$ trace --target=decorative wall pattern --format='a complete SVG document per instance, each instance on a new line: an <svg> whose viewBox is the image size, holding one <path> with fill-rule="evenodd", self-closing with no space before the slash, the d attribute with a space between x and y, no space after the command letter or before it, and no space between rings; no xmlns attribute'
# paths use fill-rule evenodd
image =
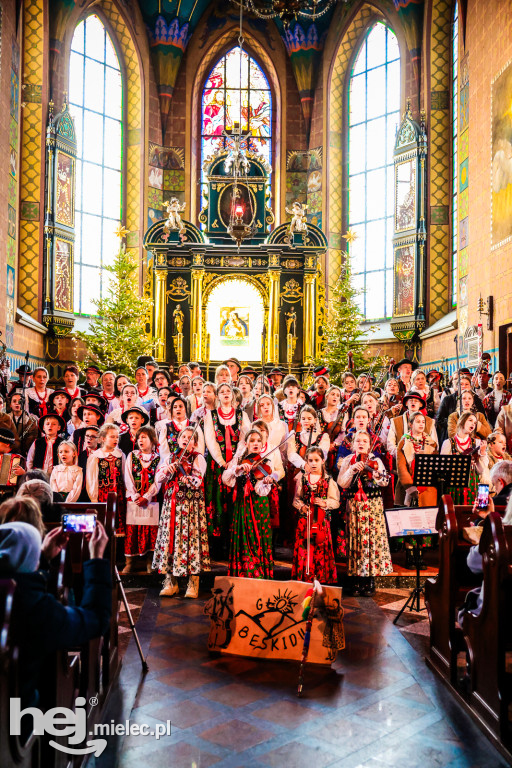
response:
<svg viewBox="0 0 512 768"><path fill-rule="evenodd" d="M40 288L40 202L44 197L44 187L41 182L44 142L40 141L44 133L42 116L43 112L41 100L44 51L43 0L24 0L24 11L23 108L20 182L21 190L18 303L20 308L35 319L38 319L38 300ZM13 188L17 187L15 181L12 179Z"/></svg>
<svg viewBox="0 0 512 768"><path fill-rule="evenodd" d="M432 5L431 37L430 114L430 150L429 154L430 176L430 192L429 196L430 216L429 267L429 323L433 324L449 311L449 270L450 248L449 210L450 200L450 102L449 98L450 80L450 29L452 9L451 0L437 0Z"/></svg>
<svg viewBox="0 0 512 768"><path fill-rule="evenodd" d="M343 113L344 95L348 66L355 47L360 36L375 16L375 12L364 5L353 19L346 31L337 50L329 86L329 182L328 199L329 245L326 280L327 285L338 276L341 268L341 255L346 246L342 238L343 230L343 192L342 185L344 160L342 135L345 118Z"/></svg>
<svg viewBox="0 0 512 768"><path fill-rule="evenodd" d="M459 141L458 145L459 159L459 186L458 190L459 204L459 216L458 271L458 313L460 334L464 335L467 326L468 316L468 272L469 250L469 113L469 80L468 53L460 62L459 75L460 79L459 100Z"/></svg>
<svg viewBox="0 0 512 768"><path fill-rule="evenodd" d="M5 340L8 348L12 348L14 344L15 292L16 282L17 227L18 213L17 196L16 191L18 182L19 166L18 150L19 142L19 77L20 51L17 41L13 38L11 42L10 99L9 130L9 167L8 186L9 190L8 217L7 249L6 268L7 272L6 289L6 333ZM0 7L0 43L1 41L2 10Z"/></svg>

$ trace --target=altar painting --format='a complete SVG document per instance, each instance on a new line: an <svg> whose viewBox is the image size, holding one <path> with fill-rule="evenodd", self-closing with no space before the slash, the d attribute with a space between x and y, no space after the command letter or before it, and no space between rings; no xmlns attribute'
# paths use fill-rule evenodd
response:
<svg viewBox="0 0 512 768"><path fill-rule="evenodd" d="M262 345L262 336L264 321L264 308L261 294L253 284L243 279L227 278L216 285L210 293L206 306L206 329L210 339L210 360L221 360L234 355L242 360L261 361ZM238 304L233 304L234 297Z"/></svg>
<svg viewBox="0 0 512 768"><path fill-rule="evenodd" d="M220 311L220 335L222 343L231 346L235 346L242 347L247 346L249 337L249 319L250 313L248 307L222 307Z"/></svg>

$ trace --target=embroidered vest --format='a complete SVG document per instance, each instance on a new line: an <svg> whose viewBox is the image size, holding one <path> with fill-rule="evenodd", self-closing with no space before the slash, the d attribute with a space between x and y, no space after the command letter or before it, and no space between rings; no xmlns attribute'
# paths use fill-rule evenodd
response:
<svg viewBox="0 0 512 768"><path fill-rule="evenodd" d="M132 460L132 473L135 486L138 493L143 493L154 483L156 472L160 460L160 456L156 455L147 466L143 465L139 457L132 453L131 462ZM147 479L147 487L142 490L143 480L143 475L146 473Z"/></svg>
<svg viewBox="0 0 512 768"><path fill-rule="evenodd" d="M213 426L216 440L219 445L224 461L226 458L226 445L225 434L226 426L220 423L217 409L211 411ZM235 424L230 426L235 436L232 439L232 450L234 455L236 451L240 437L240 434L243 421L243 412L240 408L236 408Z"/></svg>

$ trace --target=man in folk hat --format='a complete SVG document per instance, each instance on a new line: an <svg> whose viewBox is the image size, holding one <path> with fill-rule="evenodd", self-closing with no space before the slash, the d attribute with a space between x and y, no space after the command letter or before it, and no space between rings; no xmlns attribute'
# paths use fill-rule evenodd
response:
<svg viewBox="0 0 512 768"><path fill-rule="evenodd" d="M231 375L232 383L235 385L242 370L242 367L238 359L232 357L222 362L222 364L227 366L229 368Z"/></svg>
<svg viewBox="0 0 512 768"><path fill-rule="evenodd" d="M14 421L10 415L4 412L5 406L5 401L4 396L0 393L0 428L6 429L12 431L14 435L14 439L13 450L17 453L20 447L19 438Z"/></svg>
<svg viewBox="0 0 512 768"><path fill-rule="evenodd" d="M54 390L50 395L48 401L48 412L60 414L66 423L70 418L70 414L68 410L72 398L66 390L62 389L63 390Z"/></svg>
<svg viewBox="0 0 512 768"><path fill-rule="evenodd" d="M316 366L313 370L313 381L307 391L309 395L314 397L316 393L316 381L319 376L325 377L329 386L329 379L330 373L329 369L326 365L322 364L323 365Z"/></svg>
<svg viewBox="0 0 512 768"><path fill-rule="evenodd" d="M49 413L39 418L39 428L43 435L36 439L28 451L26 464L27 470L34 469L41 469L50 475L54 466L58 464L58 446L63 440L60 434L66 432L66 423L62 417L55 413Z"/></svg>
<svg viewBox="0 0 512 768"><path fill-rule="evenodd" d="M426 415L426 400L417 392L411 391L404 396L403 401L403 405L406 409L403 414L392 419L387 440L387 451L394 457L396 457L397 447L399 442L403 435L407 433L409 429L409 420L413 413L420 411L425 415L425 434L434 441L439 446L436 428L434 420Z"/></svg>
<svg viewBox="0 0 512 768"><path fill-rule="evenodd" d="M96 405L85 405L78 408L77 413L78 416L83 422L85 426L75 430L72 437L73 441L77 447L77 452L80 453L84 448L84 439L86 431L89 426L94 426L101 427L105 420L104 414Z"/></svg>
<svg viewBox="0 0 512 768"><path fill-rule="evenodd" d="M101 387L99 383L100 378L102 373L98 366L91 364L86 368L84 372L86 377L86 382L82 386L82 388L85 392L89 392L94 390L101 391Z"/></svg>
<svg viewBox="0 0 512 768"><path fill-rule="evenodd" d="M246 375L252 378L253 383L255 382L257 377L261 375L261 371L256 371L253 367L248 365L240 371L240 375Z"/></svg>
<svg viewBox="0 0 512 768"><path fill-rule="evenodd" d="M418 363L417 363L406 358L403 358L394 365L393 368L394 372L398 374L398 379L401 392L404 393L408 392L411 386L411 376L414 369L418 368Z"/></svg>
<svg viewBox="0 0 512 768"><path fill-rule="evenodd" d="M21 392L14 392L10 398L11 417L15 427L15 432L19 438L19 452L25 457L29 449L39 435L38 419L32 414L28 413L24 410Z"/></svg>
<svg viewBox="0 0 512 768"><path fill-rule="evenodd" d="M278 367L274 367L270 372L268 376L271 382L272 391L274 394L276 390L280 388L282 382L285 375L285 372Z"/></svg>
<svg viewBox="0 0 512 768"><path fill-rule="evenodd" d="M92 405L99 409L103 414L107 414L109 404L107 399L100 393L95 391L90 392L85 394L83 398L86 406Z"/></svg>
<svg viewBox="0 0 512 768"><path fill-rule="evenodd" d="M9 397L16 392L22 392L25 385L25 389L32 386L31 376L32 374L32 370L30 365L24 363L17 368L15 372L18 374L18 379L10 384L8 390L8 397Z"/></svg>

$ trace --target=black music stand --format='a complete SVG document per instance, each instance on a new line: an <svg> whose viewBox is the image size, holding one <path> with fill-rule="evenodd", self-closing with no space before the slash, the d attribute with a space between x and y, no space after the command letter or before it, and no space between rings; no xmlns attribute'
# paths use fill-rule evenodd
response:
<svg viewBox="0 0 512 768"><path fill-rule="evenodd" d="M438 491L438 505L440 510L442 506L442 498L445 487L468 487L471 465L471 455L446 455L416 454L413 483L416 487L427 486L436 487ZM425 609L420 609L420 596L425 591L420 581L420 545L417 537L425 534L409 534L413 541L413 556L416 572L416 584L410 595L393 622L395 624L409 605L411 611L420 612Z"/></svg>

